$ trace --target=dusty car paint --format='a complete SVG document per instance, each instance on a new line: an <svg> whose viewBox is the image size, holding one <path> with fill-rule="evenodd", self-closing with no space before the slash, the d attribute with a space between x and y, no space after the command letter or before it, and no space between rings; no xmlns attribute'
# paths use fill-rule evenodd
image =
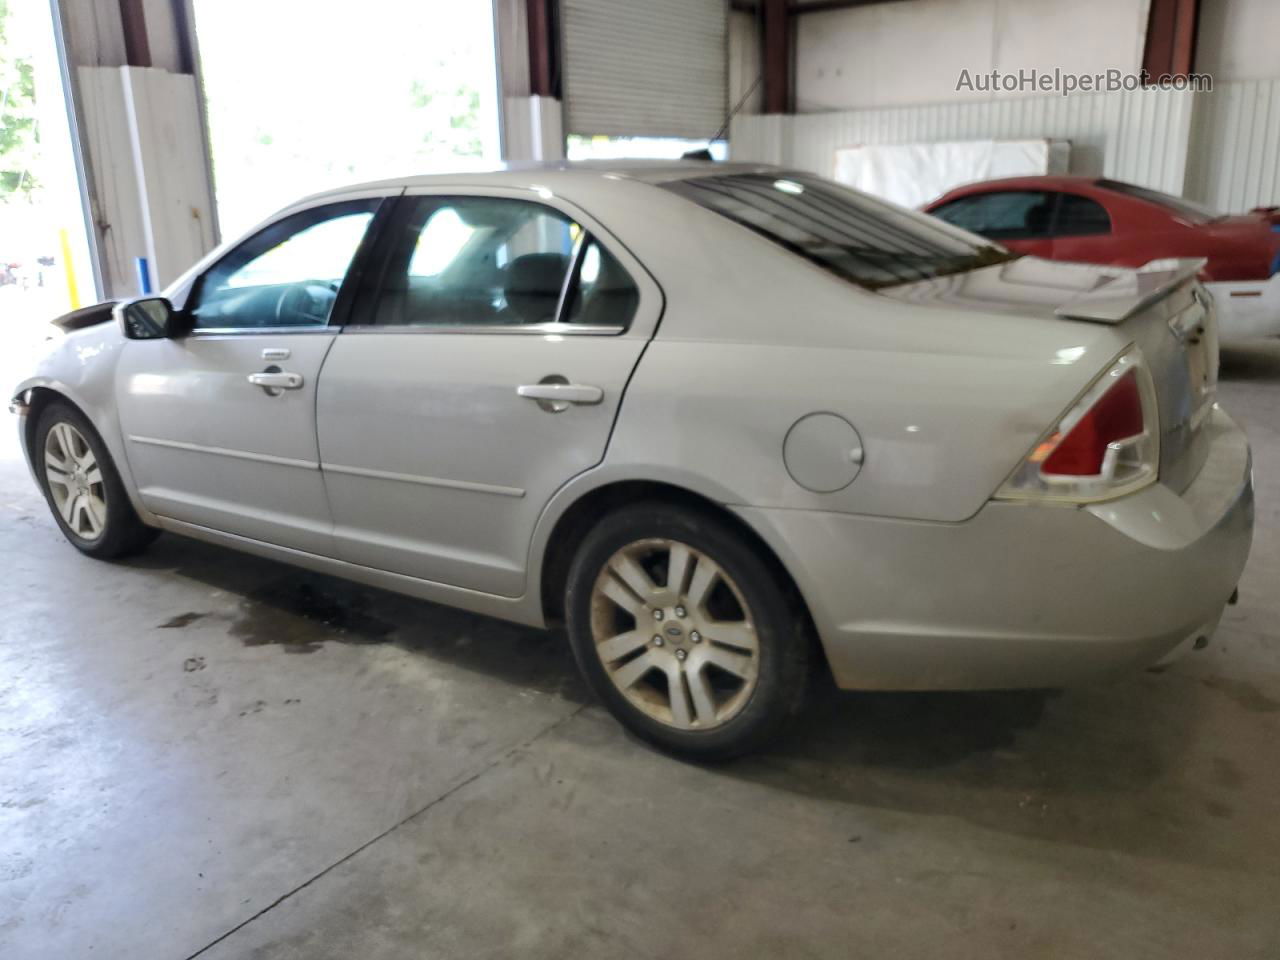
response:
<svg viewBox="0 0 1280 960"><path fill-rule="evenodd" d="M595 232L640 282L640 310L626 333L283 330L130 342L110 323L70 332L15 393L50 389L75 402L102 434L140 517L151 525L463 608L534 625L547 622L542 583L561 518L583 497L614 483L662 483L724 507L748 525L782 562L808 606L838 683L849 688L946 688L1045 685L1156 659L1189 637L1211 631L1248 557L1253 492L1244 436L1220 410L1193 430L1170 312L1192 309L1193 280L1109 323L1061 316L1060 308L1105 283L1131 280L1129 271L1024 259L878 292L859 289L654 185L705 167L548 169L387 182L310 198L275 217L337 199L427 192L528 197L563 211ZM1137 344L1159 375L1162 430L1169 432L1158 484L1092 508L992 501L1001 485L1048 428L1118 355ZM857 478L830 493L797 484L782 455L790 429L816 412L844 418L860 438ZM602 387L603 402L550 415L516 392L550 373ZM271 352L286 351L305 386L275 397L243 381ZM193 281L235 243L209 256L165 292L180 308Z"/></svg>

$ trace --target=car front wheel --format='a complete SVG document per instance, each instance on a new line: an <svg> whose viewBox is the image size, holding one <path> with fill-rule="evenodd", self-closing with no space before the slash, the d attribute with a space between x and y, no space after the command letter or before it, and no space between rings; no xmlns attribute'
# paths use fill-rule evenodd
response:
<svg viewBox="0 0 1280 960"><path fill-rule="evenodd" d="M93 427L78 410L66 403L52 402L42 411L37 424L32 451L32 459L44 493L55 519L66 538L80 551L95 558L110 559L136 552L152 541L157 532L143 524L134 511L111 459Z"/></svg>
<svg viewBox="0 0 1280 960"><path fill-rule="evenodd" d="M779 573L760 555L759 548L722 519L690 508L663 503L640 503L606 516L585 538L570 569L566 600L568 627L576 658L592 689L629 730L663 749L694 759L723 759L752 750L776 733L801 706L807 675L808 644L799 610L779 581Z"/></svg>

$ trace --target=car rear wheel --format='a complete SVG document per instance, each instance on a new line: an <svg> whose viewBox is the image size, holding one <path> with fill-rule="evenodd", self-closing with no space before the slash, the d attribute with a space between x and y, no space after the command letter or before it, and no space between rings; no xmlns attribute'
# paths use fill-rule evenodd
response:
<svg viewBox="0 0 1280 960"><path fill-rule="evenodd" d="M68 540L83 553L101 559L115 558L137 552L153 540L158 532L143 524L130 504L117 471L104 445L86 418L76 409L65 403L55 402L47 406L40 415L35 433L32 457L42 488L55 520Z"/></svg>
<svg viewBox="0 0 1280 960"><path fill-rule="evenodd" d="M569 632L576 658L592 689L630 731L665 750L695 759L722 759L750 751L775 734L800 707L806 686L808 650L802 616L757 548L721 518L661 502L628 507L604 518L585 538L570 569L566 599Z"/></svg>

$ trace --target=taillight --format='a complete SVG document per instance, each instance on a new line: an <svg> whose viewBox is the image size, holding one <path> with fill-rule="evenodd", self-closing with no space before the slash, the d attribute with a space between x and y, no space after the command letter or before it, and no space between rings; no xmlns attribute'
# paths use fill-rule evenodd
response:
<svg viewBox="0 0 1280 960"><path fill-rule="evenodd" d="M1121 356L1089 389L1036 446L999 491L997 499L1042 499L1082 502L1108 499L1129 493L1153 481L1158 474L1159 432L1154 386L1137 348Z"/></svg>

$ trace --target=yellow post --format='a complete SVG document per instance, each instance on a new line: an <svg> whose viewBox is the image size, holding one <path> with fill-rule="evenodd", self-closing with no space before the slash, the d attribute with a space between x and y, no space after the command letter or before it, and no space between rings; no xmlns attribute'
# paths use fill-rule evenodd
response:
<svg viewBox="0 0 1280 960"><path fill-rule="evenodd" d="M62 258L68 290L69 301L71 310L79 309L80 304L68 232L65 228L59 230L59 238Z"/></svg>

